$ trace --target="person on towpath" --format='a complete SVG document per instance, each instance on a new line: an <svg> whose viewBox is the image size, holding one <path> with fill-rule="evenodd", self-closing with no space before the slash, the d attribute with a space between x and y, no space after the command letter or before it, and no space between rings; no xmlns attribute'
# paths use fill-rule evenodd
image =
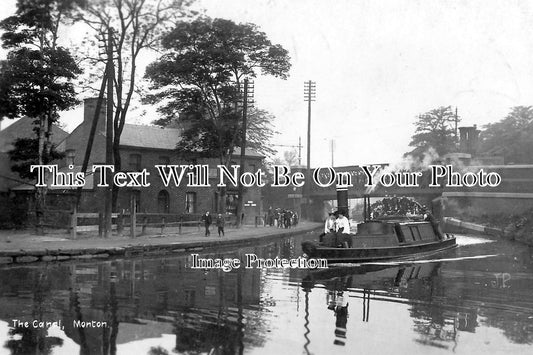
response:
<svg viewBox="0 0 533 355"><path fill-rule="evenodd" d="M202 221L204 222L205 230L205 235L206 237L210 236L210 229L209 231L210 226L212 223L212 218L208 210L206 212L202 217Z"/></svg>

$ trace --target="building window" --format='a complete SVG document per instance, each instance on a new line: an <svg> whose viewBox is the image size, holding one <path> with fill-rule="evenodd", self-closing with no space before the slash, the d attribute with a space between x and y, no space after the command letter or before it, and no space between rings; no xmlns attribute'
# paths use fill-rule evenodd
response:
<svg viewBox="0 0 533 355"><path fill-rule="evenodd" d="M161 190L158 195L158 213L169 213L169 195L167 191L165 190Z"/></svg>
<svg viewBox="0 0 533 355"><path fill-rule="evenodd" d="M236 192L227 192L226 197L226 212L232 214L236 215L237 211L238 197L238 193Z"/></svg>
<svg viewBox="0 0 533 355"><path fill-rule="evenodd" d="M186 193L185 208L185 212L191 214L196 213L196 193L194 192L188 192Z"/></svg>
<svg viewBox="0 0 533 355"><path fill-rule="evenodd" d="M141 169L141 155L139 154L130 154L129 157L129 169L132 171L140 171Z"/></svg>
<svg viewBox="0 0 533 355"><path fill-rule="evenodd" d="M70 149L66 151L66 160L67 166L70 165L75 165L75 150L71 149Z"/></svg>

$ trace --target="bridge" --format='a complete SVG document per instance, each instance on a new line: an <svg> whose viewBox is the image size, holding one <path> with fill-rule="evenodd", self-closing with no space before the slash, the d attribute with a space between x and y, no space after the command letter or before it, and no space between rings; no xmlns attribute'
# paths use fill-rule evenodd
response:
<svg viewBox="0 0 533 355"><path fill-rule="evenodd" d="M440 214L453 215L462 213L479 214L490 214L519 213L533 207L533 165L501 165L469 166L453 169L460 177L456 176L449 181L446 172L437 180L438 186L430 186L433 175L439 175L434 171L427 170L421 171L415 182L411 175L411 182L408 174L400 176L392 183L390 175L380 182L378 176L393 173L388 164L378 164L363 166L347 166L313 169L314 180L306 182L311 210L317 212L308 217L315 219L322 218L325 201L337 200L337 184L347 185L348 199L362 198L366 193L372 197L399 196L406 196L414 198L421 203L436 208L446 209L446 211L435 211ZM293 201L288 206L298 205L298 201L305 202L302 198L306 191L301 189L291 189L286 196ZM488 174L492 174L488 182L478 181L474 185L472 175L479 176L480 171L484 173L485 181ZM471 186L448 186L461 181L466 175L464 183ZM501 177L501 181L495 185L495 175ZM369 174L372 175L372 186L368 186L369 180Z"/></svg>

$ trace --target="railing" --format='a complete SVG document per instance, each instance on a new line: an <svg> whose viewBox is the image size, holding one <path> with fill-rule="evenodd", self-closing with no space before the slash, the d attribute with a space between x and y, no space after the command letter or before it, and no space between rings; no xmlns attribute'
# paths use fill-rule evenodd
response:
<svg viewBox="0 0 533 355"><path fill-rule="evenodd" d="M186 214L182 215L165 213L142 213L123 211L120 213L112 213L112 230L116 230L118 235L123 235L125 230L129 230L130 238L135 238L137 235L136 231L137 227L141 227L140 235L146 234L148 228L158 228L161 235L170 227L178 227L177 233L181 235L185 227L196 227L199 232L204 224L200 215L196 215ZM77 239L77 232L86 232L97 231L100 238L103 234L104 228L104 218L103 213L80 213L74 208L70 213L70 223L68 227L68 231L73 239ZM230 226L234 225L235 216L229 215L225 215L226 226ZM85 225L80 225L80 219L87 219L95 221L97 223ZM258 223L256 218L256 228Z"/></svg>

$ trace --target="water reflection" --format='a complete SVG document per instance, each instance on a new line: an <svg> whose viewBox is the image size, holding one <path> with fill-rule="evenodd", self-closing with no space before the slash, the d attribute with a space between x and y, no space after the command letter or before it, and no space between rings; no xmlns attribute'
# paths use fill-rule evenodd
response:
<svg viewBox="0 0 533 355"><path fill-rule="evenodd" d="M440 349L456 351L459 331L474 334L482 321L484 327L494 327L502 329L509 342L520 344L531 344L533 325L533 304L526 295L533 291L533 280L530 249L515 250L516 246L512 246L512 253L501 255L491 259L465 256L465 250L455 251L453 256L443 256L442 260L453 260L453 263L436 260L403 265L387 264L367 265L312 273L303 279L302 286L307 289L325 289L328 309L336 312L338 299L345 299L347 291L351 299L360 299L362 322L369 322L371 303L375 306L376 302L399 303L408 305L409 315L412 321L412 329L417 336L414 340L416 343ZM348 307L347 302L345 306L341 306L340 320L336 317L336 338L333 344L345 346L345 329L344 314ZM464 243L468 245L477 243Z"/></svg>
<svg viewBox="0 0 533 355"><path fill-rule="evenodd" d="M532 350L533 318L531 250L501 243L479 244L467 242L457 249L427 263L367 265L316 271L267 269L236 269L228 273L218 270L193 270L190 255L167 258L138 259L4 268L0 276L0 320L10 326L4 335L0 332L1 345L12 354L52 354L56 353L105 354L137 353L152 354L186 353L235 354L252 353L260 348L263 353L321 353L376 349L377 339L387 340L379 346L383 354L400 348L415 352L430 347L436 352L482 353L499 347L518 351ZM242 257L246 253L254 253L263 258L279 256L287 258L300 255L298 239L290 238L278 242L202 255L207 258ZM35 320L61 323L59 328L23 326ZM498 255L488 258L471 258L479 255Z"/></svg>

